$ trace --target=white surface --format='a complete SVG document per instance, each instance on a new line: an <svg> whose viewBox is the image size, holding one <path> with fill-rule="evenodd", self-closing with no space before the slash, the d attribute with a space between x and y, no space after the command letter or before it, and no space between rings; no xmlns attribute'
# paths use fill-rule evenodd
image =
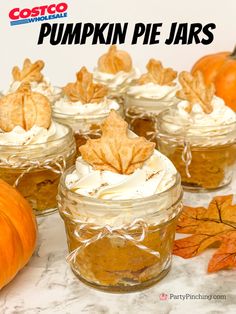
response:
<svg viewBox="0 0 236 314"><path fill-rule="evenodd" d="M143 69L149 58L153 57L162 60L164 65L174 67L178 70L185 69L190 69L194 61L203 55L217 51L232 50L235 44L236 23L235 18L236 0L219 1L211 0L200 0L196 1L182 0L175 1L171 0L103 0L64 0L69 4L68 18L53 20L53 23L74 23L81 22L102 23L129 22L129 31L126 44L122 46L132 54L135 65ZM24 58L29 57L34 60L40 58L46 61L45 73L56 86L75 79L75 73L81 66L86 65L92 70L99 56L108 48L103 45L75 45L53 46L49 44L37 45L40 23L34 23L16 26L10 26L8 15L9 11L15 7L23 8L46 4L63 2L59 0L52 1L48 0L37 1L21 0L1 1L0 19L1 17L0 38L2 43L0 65L1 72L0 81L0 90L7 88L10 79L12 66L21 65ZM201 44L166 46L163 41L168 37L170 24L174 22L191 23L197 22L205 24L210 23L216 23L216 28L214 32L215 38L212 44L205 46ZM145 23L163 23L160 43L156 45L144 45L140 44L131 46L130 41L134 24L140 22Z"/></svg>
<svg viewBox="0 0 236 314"><path fill-rule="evenodd" d="M38 219L39 225L39 238L37 250L30 262L7 287L0 292L0 314L51 314L55 313L64 314L76 314L80 313L99 314L181 314L189 313L194 314L236 314L236 271L221 271L210 275L206 273L208 262L214 249L206 251L198 257L186 260L179 257L174 257L171 271L165 278L154 286L141 292L120 295L101 292L92 289L84 285L74 276L65 260L67 250L63 223L60 216L56 213L45 218ZM236 189L236 179L232 184L223 190L213 194L185 194L185 205L207 205L213 195L231 194ZM162 292L169 294L197 294L226 295L226 300L176 300L160 301L159 296Z"/></svg>

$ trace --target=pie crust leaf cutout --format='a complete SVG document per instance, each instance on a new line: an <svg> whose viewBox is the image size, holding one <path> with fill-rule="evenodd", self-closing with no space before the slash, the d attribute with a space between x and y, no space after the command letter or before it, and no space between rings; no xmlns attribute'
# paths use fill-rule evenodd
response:
<svg viewBox="0 0 236 314"><path fill-rule="evenodd" d="M142 164L154 153L155 144L146 140L145 138L141 137L133 138L129 138L127 134L128 132L128 125L113 109L104 121L101 127L102 131L102 137L99 139L89 139L86 144L79 148L83 159L91 165L97 170L106 170L122 174L132 174L136 169L141 168Z"/></svg>
<svg viewBox="0 0 236 314"><path fill-rule="evenodd" d="M214 197L207 208L201 207L189 207L185 206L177 225L177 233L192 234L191 236L184 238L175 241L173 252L176 255L186 258L191 258L198 255L207 248L213 245L218 248L210 260L208 267L208 272L214 272L221 269L236 268L236 204L232 205L233 195L229 195L225 196L220 196Z"/></svg>
<svg viewBox="0 0 236 314"><path fill-rule="evenodd" d="M5 132L9 132L13 130L16 126L20 126L27 131L35 125L42 127L46 129L50 127L51 123L51 106L49 100L44 95L31 91L30 85L29 81L24 83L22 83L16 92L9 94L5 96L0 99L0 129Z"/></svg>
<svg viewBox="0 0 236 314"><path fill-rule="evenodd" d="M197 103L200 104L204 112L207 114L211 113L213 111L212 100L215 93L215 88L212 82L208 87L205 83L203 73L197 70L192 76L189 72L184 71L179 74L179 81L182 87L182 90L177 91L176 96L181 99L188 101L188 105L185 110L190 113L192 110L193 105Z"/></svg>
<svg viewBox="0 0 236 314"><path fill-rule="evenodd" d="M98 70L102 72L113 74L115 74L121 71L128 72L132 71L132 60L130 56L127 52L122 50L118 50L116 46L112 45L109 49L108 52L101 56L98 61Z"/></svg>
<svg viewBox="0 0 236 314"><path fill-rule="evenodd" d="M96 83L93 82L93 74L89 73L86 67L82 67L80 71L76 73L76 82L74 83L68 83L63 89L64 93L70 101L75 102L79 101L84 104L89 103L98 103L100 102L107 96L108 92L107 87L102 84Z"/></svg>
<svg viewBox="0 0 236 314"><path fill-rule="evenodd" d="M175 80L177 76L177 72L175 71L171 68L164 68L161 62L157 60L153 59L150 59L146 67L148 71L148 72L142 75L141 76L137 81L138 85L143 85L148 83L152 83L160 85L165 85L172 86L177 85L172 81Z"/></svg>
<svg viewBox="0 0 236 314"><path fill-rule="evenodd" d="M25 82L32 82L34 81L39 83L40 82L43 80L43 75L41 72L41 71L44 67L44 62L41 60L39 60L33 63L28 58L24 60L22 71L17 66L13 67L12 72L13 79L16 81Z"/></svg>

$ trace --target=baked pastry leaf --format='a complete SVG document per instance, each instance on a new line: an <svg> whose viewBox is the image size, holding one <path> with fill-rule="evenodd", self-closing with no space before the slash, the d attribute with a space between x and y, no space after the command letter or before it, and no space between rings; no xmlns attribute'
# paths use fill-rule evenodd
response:
<svg viewBox="0 0 236 314"><path fill-rule="evenodd" d="M26 58L24 61L23 66L21 71L18 66L13 67L12 72L13 79L16 81L25 82L30 82L34 81L37 82L41 82L43 79L43 75L41 72L41 71L44 67L44 62L41 60L37 60L37 61L33 63L29 60L31 59Z"/></svg>
<svg viewBox="0 0 236 314"><path fill-rule="evenodd" d="M101 56L98 61L98 70L102 72L113 74L115 74L121 71L128 72L132 71L132 60L130 56L126 51L120 50L117 49L116 45L111 45L108 51L108 52Z"/></svg>
<svg viewBox="0 0 236 314"><path fill-rule="evenodd" d="M177 72L175 71L171 68L164 68L161 62L157 60L153 59L150 59L146 67L148 71L148 72L144 74L137 80L137 84L139 85L143 85L151 82L160 85L165 85L172 86L177 85L173 81L177 76Z"/></svg>
<svg viewBox="0 0 236 314"><path fill-rule="evenodd" d="M182 87L182 90L177 91L176 96L181 99L188 101L188 105L185 110L190 113L194 104L199 103L205 113L209 114L213 111L212 100L215 93L215 88L213 83L207 86L205 83L203 73L197 70L192 76L188 71L184 71L179 74L179 81Z"/></svg>
<svg viewBox="0 0 236 314"><path fill-rule="evenodd" d="M63 88L64 94L68 97L70 101L75 102L79 101L83 103L83 104L90 103L98 103L102 101L107 95L108 92L107 87L102 84L96 83L93 82L93 74L89 73L86 67L82 67L80 71L76 73L76 79L77 79L75 83L69 83Z"/></svg>
<svg viewBox="0 0 236 314"><path fill-rule="evenodd" d="M102 135L101 139L89 139L86 144L79 148L83 159L91 165L97 170L106 170L122 174L132 174L136 169L141 168L143 164L154 152L155 144L142 137L130 138L128 135L128 125L113 109L101 125Z"/></svg>

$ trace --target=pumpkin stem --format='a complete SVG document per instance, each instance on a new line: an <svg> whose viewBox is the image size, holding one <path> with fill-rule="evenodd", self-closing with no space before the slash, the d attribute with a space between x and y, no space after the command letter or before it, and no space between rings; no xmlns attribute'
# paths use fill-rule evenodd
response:
<svg viewBox="0 0 236 314"><path fill-rule="evenodd" d="M230 55L231 58L236 60L236 45L235 45L234 49Z"/></svg>
<svg viewBox="0 0 236 314"><path fill-rule="evenodd" d="M20 83L22 84L18 87L17 92L28 93L31 91L30 83L28 82L22 82L24 83Z"/></svg>

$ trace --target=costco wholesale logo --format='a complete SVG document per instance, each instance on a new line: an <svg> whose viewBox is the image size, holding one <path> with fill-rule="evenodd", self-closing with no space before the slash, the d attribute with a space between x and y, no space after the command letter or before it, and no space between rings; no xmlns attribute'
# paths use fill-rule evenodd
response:
<svg viewBox="0 0 236 314"><path fill-rule="evenodd" d="M30 23L38 22L67 17L67 14L68 4L63 2L62 3L46 5L34 7L30 9L31 8L22 8L24 9L16 8L12 9L9 13L10 23L11 26Z"/></svg>

